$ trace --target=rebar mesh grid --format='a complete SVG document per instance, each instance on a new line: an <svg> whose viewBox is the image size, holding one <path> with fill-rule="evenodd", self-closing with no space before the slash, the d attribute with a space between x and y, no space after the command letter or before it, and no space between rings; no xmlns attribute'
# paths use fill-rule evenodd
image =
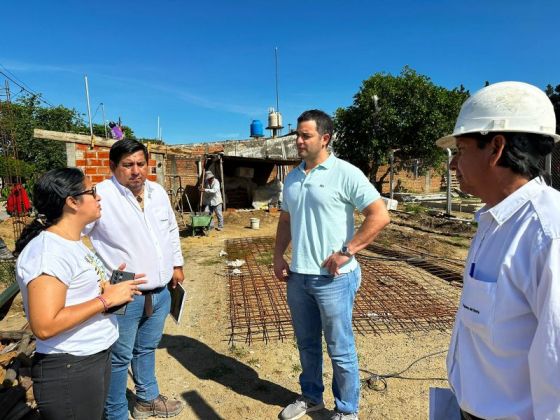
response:
<svg viewBox="0 0 560 420"><path fill-rule="evenodd" d="M438 261L435 257L402 248L390 250L377 245L368 247L368 251L356 256L362 268L362 282L354 304L353 323L356 332L363 334L375 334L448 329L452 326L460 294L461 264L455 260ZM274 239L269 237L226 240L226 250L230 262L237 259L245 262L235 271L236 267L227 267L226 272L229 283L230 343L259 341L282 340L294 335L286 295L286 284L276 279L273 272L272 260Z"/></svg>
<svg viewBox="0 0 560 420"><path fill-rule="evenodd" d="M451 283L456 286L462 287L462 282L464 266L464 261L457 259L437 256L409 248L402 245L394 244L390 248L374 243L367 246L367 250L379 255L386 257L391 260L404 261L413 266L420 268L437 277Z"/></svg>
<svg viewBox="0 0 560 420"><path fill-rule="evenodd" d="M355 330L362 334L372 333L376 334L389 333L437 330L443 330L452 327L460 293L460 289L420 268L416 267L405 260L399 261L391 261L373 256L357 255L362 271L362 283L354 304L353 322Z"/></svg>
<svg viewBox="0 0 560 420"><path fill-rule="evenodd" d="M293 335L291 319L286 297L286 283L276 279L273 270L272 261L274 242L273 237L259 237L226 240L226 250L229 261L240 260L246 262L238 268L239 274L234 273L235 267L227 267L227 273L230 294L229 305L231 326L230 343L242 341L249 344L255 339L267 342L272 339L283 340Z"/></svg>

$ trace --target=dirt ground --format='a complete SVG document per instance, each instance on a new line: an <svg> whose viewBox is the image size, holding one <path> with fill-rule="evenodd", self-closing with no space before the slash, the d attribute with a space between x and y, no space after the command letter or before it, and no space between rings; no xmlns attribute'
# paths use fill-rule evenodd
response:
<svg viewBox="0 0 560 420"><path fill-rule="evenodd" d="M157 356L157 376L162 394L184 400L185 408L177 419L275 419L282 408L295 399L299 391L298 378L300 367L295 341L291 339L277 342L229 345L228 287L224 272L224 260L218 257L226 239L257 236L274 236L278 214L261 211L247 212L240 211L232 213L226 212L224 232L213 231L203 237L186 236L181 239L185 260L185 287L188 294L186 310L179 326L168 318ZM386 391L378 391L364 387L361 394L360 419L427 419L429 387L446 387L445 352L433 356L422 359L402 375L412 379L388 379ZM433 331L426 333L373 336L356 336L360 368L367 371L384 374L402 371L419 358L447 350L451 331ZM402 217L394 213L395 223L380 236L379 242L405 241L410 246L458 258L464 258L469 241L465 238L449 236L456 228L451 227L445 235L416 231L398 224ZM329 419L334 405L331 389L332 369L325 355L324 381L326 389L324 397L327 408L304 418ZM4 321L0 322L0 329L16 328L23 323L21 305L16 303ZM250 217L260 218L260 230L250 229ZM10 233L5 221L0 227L0 235ZM456 232L470 231L458 226ZM407 225L412 220L406 216Z"/></svg>

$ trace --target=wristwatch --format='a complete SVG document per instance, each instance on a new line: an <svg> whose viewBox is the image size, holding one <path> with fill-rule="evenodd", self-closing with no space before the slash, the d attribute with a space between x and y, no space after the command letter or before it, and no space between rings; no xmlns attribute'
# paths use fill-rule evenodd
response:
<svg viewBox="0 0 560 420"><path fill-rule="evenodd" d="M348 257L353 257L353 255L349 250L347 245L343 245L340 251L339 251L341 255L347 256Z"/></svg>

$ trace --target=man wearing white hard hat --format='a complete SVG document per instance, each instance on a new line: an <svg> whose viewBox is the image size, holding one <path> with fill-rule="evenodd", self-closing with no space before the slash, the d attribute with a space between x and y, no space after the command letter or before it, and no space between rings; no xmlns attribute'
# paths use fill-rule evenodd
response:
<svg viewBox="0 0 560 420"><path fill-rule="evenodd" d="M450 164L464 192L480 197L486 205L476 214L478 229L470 247L463 278L463 289L447 358L448 380L460 406L462 419L560 419L560 192L546 185L539 163L549 153L560 138L555 132L556 122L552 104L543 91L529 84L517 82L503 82L488 86L477 92L463 104L453 133L436 141L440 147L458 149Z"/></svg>
<svg viewBox="0 0 560 420"><path fill-rule="evenodd" d="M211 171L206 171L204 184L201 189L204 193L203 202L204 206L204 212L208 212L211 216L215 213L218 220L218 226L216 229L219 231L223 230L224 225L222 211L222 203L223 203L220 186L220 182L215 177ZM210 229L213 229L214 222L212 218L210 225Z"/></svg>

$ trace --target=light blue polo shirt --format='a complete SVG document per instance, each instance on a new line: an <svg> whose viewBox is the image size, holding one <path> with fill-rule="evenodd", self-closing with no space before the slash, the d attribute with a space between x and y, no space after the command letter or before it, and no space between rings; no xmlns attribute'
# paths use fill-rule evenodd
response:
<svg viewBox="0 0 560 420"><path fill-rule="evenodd" d="M291 271L303 274L329 274L328 270L321 266L325 259L351 240L354 235L354 209L362 210L381 196L361 170L347 162L337 158L332 153L325 161L314 168L306 175L305 170L305 162L303 162L286 176L283 194L282 210L290 214L292 249ZM341 273L351 272L358 265L354 257L349 262L340 268Z"/></svg>

